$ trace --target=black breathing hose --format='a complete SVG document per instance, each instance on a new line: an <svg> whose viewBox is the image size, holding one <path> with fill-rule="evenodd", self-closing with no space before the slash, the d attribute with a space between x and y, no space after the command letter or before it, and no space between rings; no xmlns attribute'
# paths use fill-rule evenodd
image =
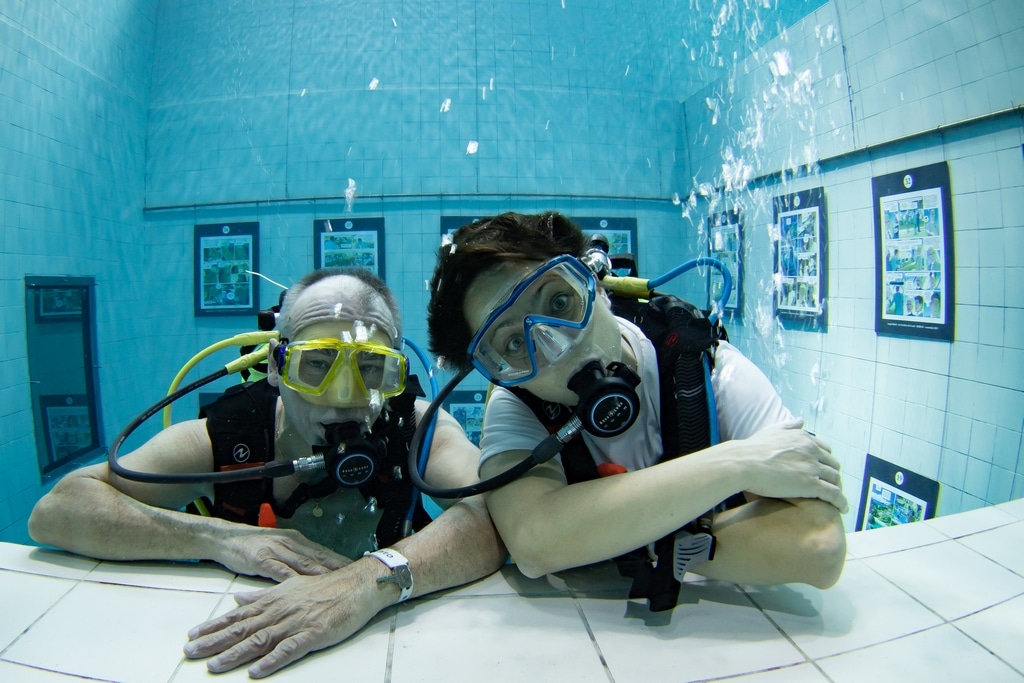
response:
<svg viewBox="0 0 1024 683"><path fill-rule="evenodd" d="M507 470L489 479L467 486L452 488L440 488L429 485L424 480L425 472L420 472L420 463L426 463L429 453L430 443L424 444L424 436L429 426L433 421L437 410L454 388L464 380L473 370L462 371L447 384L428 406L422 420L419 420L409 450L409 473L417 489L429 496L443 499L462 498L476 495L496 489L515 480L535 466L549 460L560 452L565 443L579 431L578 425L566 436L567 427L548 437L535 447L531 454L526 458ZM421 456L421 451L425 445L427 449L426 457Z"/></svg>
<svg viewBox="0 0 1024 683"><path fill-rule="evenodd" d="M189 393L229 374L227 367L221 369L186 386L170 394L138 416L121 432L113 442L108 452L108 466L113 473L122 478L147 483L175 484L194 483L224 483L244 480L285 476L294 472L294 464L290 462L274 462L263 466L225 472L183 473L151 473L135 471L124 468L118 461L118 451L130 435L144 422L168 405Z"/></svg>

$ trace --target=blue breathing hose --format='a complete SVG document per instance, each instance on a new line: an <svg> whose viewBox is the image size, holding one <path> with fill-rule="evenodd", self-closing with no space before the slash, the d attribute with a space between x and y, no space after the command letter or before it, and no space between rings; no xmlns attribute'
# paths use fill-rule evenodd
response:
<svg viewBox="0 0 1024 683"><path fill-rule="evenodd" d="M723 278L722 295L708 316L711 322L715 323L728 300L732 287L732 276L727 267L718 259L702 256L683 263L660 276L646 282L646 291L652 292L659 286L698 266L710 266L719 270ZM436 408L433 402L444 397L437 395L436 382L430 370L429 362L421 350L407 338L406 342L418 354L430 377L434 398L428 411L429 419L421 440L414 439L410 447L420 452L415 454L416 463L414 485L419 488L430 488L423 480L436 421ZM443 491L445 497L460 497L477 494L505 484L519 476L539 461L531 457L526 459L507 471L487 481L473 486ZM708 358L704 358L704 367L707 401L711 422L710 427L712 445L719 443L720 438L715 400L711 386ZM445 396L468 375L468 370L452 380L443 392ZM414 495L413 505L410 509L408 520L413 515L416 499ZM638 279L632 279L643 286L644 282ZM543 456L543 460L551 458L553 454ZM554 452L560 449L560 443ZM415 484L417 478L421 483Z"/></svg>
<svg viewBox="0 0 1024 683"><path fill-rule="evenodd" d="M702 256L683 263L648 282L648 287L653 290L689 270L699 266L710 266L715 268L721 273L723 280L723 288L722 295L709 315L710 321L715 322L728 301L732 287L732 276L728 268L718 259Z"/></svg>
<svg viewBox="0 0 1024 683"><path fill-rule="evenodd" d="M430 400L437 396L439 389L429 358L420 346L407 337L403 337L404 342L416 355L426 370L431 389ZM436 411L431 416L424 439L425 444L431 444L436 423ZM418 469L420 476L424 477L429 449L425 448L418 458ZM415 511L418 499L415 485L410 507L406 516L406 521L411 522Z"/></svg>

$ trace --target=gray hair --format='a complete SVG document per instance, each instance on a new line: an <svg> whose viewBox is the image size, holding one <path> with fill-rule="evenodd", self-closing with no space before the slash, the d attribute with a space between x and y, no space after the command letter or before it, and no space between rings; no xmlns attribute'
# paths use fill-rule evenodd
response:
<svg viewBox="0 0 1024 683"><path fill-rule="evenodd" d="M393 335L392 344L396 349L402 346L402 321L397 299L382 279L367 269L354 267L332 267L315 270L300 278L284 295L278 320L278 328L282 337L290 338L298 332L300 321L292 319L292 309L305 290L313 284L332 277L349 276L361 282L364 286L358 293L354 293L360 307L364 310L379 308L382 304L388 311L393 322L394 329L384 329L389 336ZM302 325L309 321L301 321Z"/></svg>

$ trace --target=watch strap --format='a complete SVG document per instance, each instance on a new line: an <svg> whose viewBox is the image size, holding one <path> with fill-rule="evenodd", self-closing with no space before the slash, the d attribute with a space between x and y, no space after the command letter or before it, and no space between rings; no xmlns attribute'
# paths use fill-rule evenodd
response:
<svg viewBox="0 0 1024 683"><path fill-rule="evenodd" d="M377 584L394 583L400 588L399 604L411 597L414 584L411 572L408 566L408 560L400 553L392 549L381 549L370 552L366 552L363 556L372 556L384 564L392 570L391 575L377 578Z"/></svg>

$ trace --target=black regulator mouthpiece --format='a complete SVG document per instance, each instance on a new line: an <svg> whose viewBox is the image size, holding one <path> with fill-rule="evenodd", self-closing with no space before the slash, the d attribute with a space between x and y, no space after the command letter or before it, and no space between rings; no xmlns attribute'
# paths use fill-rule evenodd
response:
<svg viewBox="0 0 1024 683"><path fill-rule="evenodd" d="M340 486L351 488L363 485L377 473L378 463L382 462L386 454L386 445L377 440L367 439L358 422L346 422L327 425L325 431L326 446L317 446L313 450L324 457L325 468Z"/></svg>
<svg viewBox="0 0 1024 683"><path fill-rule="evenodd" d="M605 370L597 360L589 362L569 380L568 387L581 398L576 409L576 414L585 430L598 437L614 437L624 432L636 422L639 410L639 399L635 391L640 382L640 377L622 362L613 362Z"/></svg>

